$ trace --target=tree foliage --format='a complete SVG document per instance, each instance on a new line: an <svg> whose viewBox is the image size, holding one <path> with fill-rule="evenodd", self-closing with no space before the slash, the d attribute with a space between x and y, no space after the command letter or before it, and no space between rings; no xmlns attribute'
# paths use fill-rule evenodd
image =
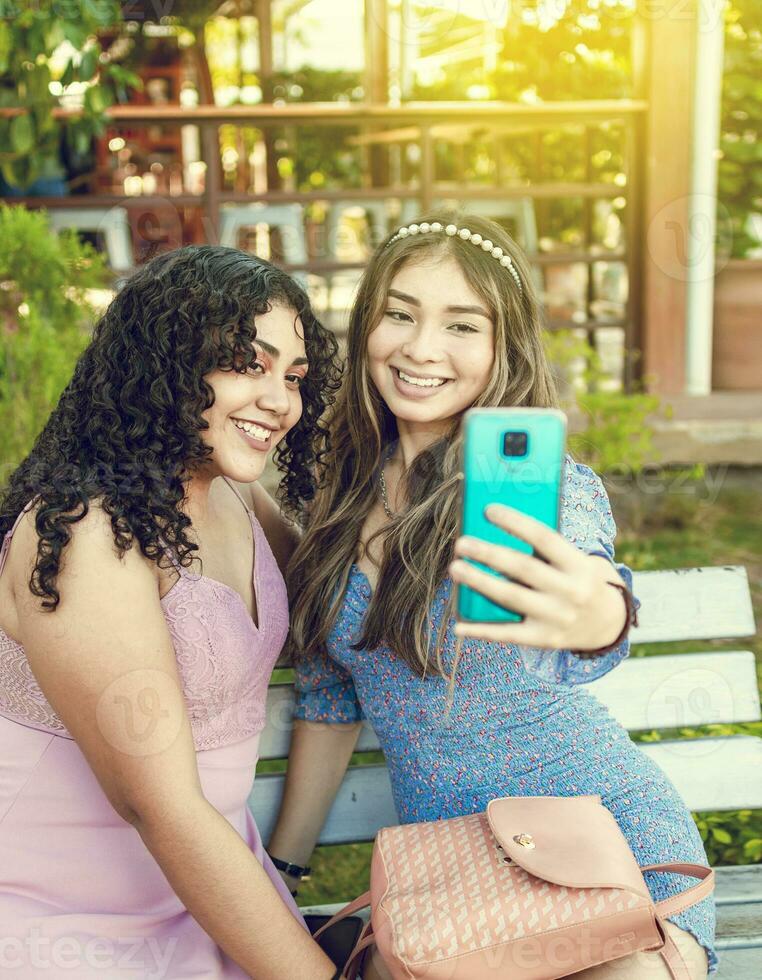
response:
<svg viewBox="0 0 762 980"><path fill-rule="evenodd" d="M339 127L304 127L297 131L284 131L280 134L282 142L275 145L282 148L281 157L288 161L287 166L292 170L296 187L300 190L315 190L327 185L354 187L362 186L362 158L357 151L346 145L347 136L357 133L356 127ZM359 73L335 70L331 71L305 66L295 71L275 73L273 80L273 98L289 102L361 101L364 97Z"/></svg>
<svg viewBox="0 0 762 980"><path fill-rule="evenodd" d="M479 57L423 84L418 83L409 95L414 99L464 99L474 89L489 98L511 101L553 101L633 97L631 42L635 11L624 4L602 0L563 0L543 11L542 5L520 5L520 15L510 17L502 33L502 47L495 69L487 70ZM718 196L720 206L730 213L734 257L762 253L762 233L749 220L750 215L762 215L762 143L758 137L762 126L762 0L730 0L725 11L725 42ZM580 179L584 164L572 133L559 131L542 134L542 167L539 171L533 140L516 140L508 152L516 179ZM610 171L623 165L619 135L607 140L605 129L595 131L601 145L598 159L605 160L607 174L597 172L595 148L592 159L593 180L608 181ZM464 17L450 22L448 32L442 32L442 20L430 19L431 37L424 40L424 55L455 40L467 30ZM576 219L567 207L563 216L556 201L550 211L551 233L562 234ZM485 150L476 143L467 149L465 180L479 180L479 161ZM482 25L471 22L471 34L483 30ZM452 163L445 153L441 164Z"/></svg>
<svg viewBox="0 0 762 980"><path fill-rule="evenodd" d="M88 327L95 316L87 290L105 285L107 278L105 259L89 245L80 243L74 231L57 235L49 229L46 214L0 204L0 314L0 485L31 448L34 441L69 380L77 358L89 339Z"/></svg>
<svg viewBox="0 0 762 980"><path fill-rule="evenodd" d="M748 217L754 213L762 216L762 142L759 135L762 128L762 3L758 0L733 0L726 16L726 37L722 102L721 141L722 156L719 163L719 199L730 215L733 237L732 256L745 257L751 250L762 255L762 234L754 232Z"/></svg>
<svg viewBox="0 0 762 980"><path fill-rule="evenodd" d="M126 99L128 88L138 83L137 77L120 65L110 61L98 38L99 33L117 26L121 20L121 4L113 0L37 0L33 3L0 0L0 107L18 109L17 115L0 119L0 167L7 184L26 188L42 173L46 164L59 158L62 137L76 154L87 152L93 136L103 132L105 111L115 102ZM59 104L59 97L51 89L51 82L59 82L64 88L76 82L84 84L82 114L66 120L55 119L53 111Z"/></svg>

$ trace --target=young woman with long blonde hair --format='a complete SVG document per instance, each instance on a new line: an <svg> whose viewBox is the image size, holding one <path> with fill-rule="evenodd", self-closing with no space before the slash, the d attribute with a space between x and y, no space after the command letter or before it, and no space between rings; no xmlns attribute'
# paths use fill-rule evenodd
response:
<svg viewBox="0 0 762 980"><path fill-rule="evenodd" d="M526 260L502 227L476 216L440 213L400 230L376 251L362 279L350 318L346 377L330 422L332 456L290 569L292 637L296 658L296 718L285 797L269 851L282 861L305 865L349 760L363 716L373 725L386 757L400 821L432 820L485 810L488 800L506 795L600 795L617 820L641 865L665 861L707 862L695 824L673 786L583 685L608 672L627 655L626 622L632 616L631 572L613 559L615 527L605 490L596 473L567 456L564 463L560 531L554 532L507 508L497 508L493 520L531 543L544 560L499 548L478 554L467 540L458 541L460 418L470 406L554 407L555 385L543 350L541 313ZM670 921L669 927L695 979L715 968L713 903L707 899ZM523 615L523 622L498 626L455 624L452 579L470 584ZM667 974L658 953L647 953L591 969L578 977L656 978ZM688 883L682 876L646 874L654 899L663 899ZM481 573L459 557L478 558L510 576L511 582Z"/></svg>

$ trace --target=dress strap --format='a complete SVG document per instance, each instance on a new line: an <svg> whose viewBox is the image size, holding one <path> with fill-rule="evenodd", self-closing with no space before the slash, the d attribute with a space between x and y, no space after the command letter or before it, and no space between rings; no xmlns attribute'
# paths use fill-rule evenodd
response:
<svg viewBox="0 0 762 980"><path fill-rule="evenodd" d="M184 577L190 574L187 568L181 565L175 554L162 538L159 538L165 553L180 577ZM254 528L255 534L259 525L253 511L233 484L226 478L226 477L222 477L237 497L244 508Z"/></svg>
<svg viewBox="0 0 762 980"><path fill-rule="evenodd" d="M25 514L29 512L35 505L39 499L38 495L25 506L17 516L12 526L6 533L0 549L0 576L4 569L9 551L12 538Z"/></svg>
<svg viewBox="0 0 762 980"><path fill-rule="evenodd" d="M255 545L260 536L264 536L264 532L253 509L244 499L240 492L231 481L224 477L223 478L238 498L247 513L253 532Z"/></svg>
<svg viewBox="0 0 762 980"><path fill-rule="evenodd" d="M181 565L174 552L166 543L162 537L160 536L159 541L163 549L166 556L170 561L174 568L181 577L185 576L187 570Z"/></svg>
<svg viewBox="0 0 762 980"><path fill-rule="evenodd" d="M237 488L227 477L223 477L224 480L238 498L249 515L253 514L251 506L247 504L240 492Z"/></svg>

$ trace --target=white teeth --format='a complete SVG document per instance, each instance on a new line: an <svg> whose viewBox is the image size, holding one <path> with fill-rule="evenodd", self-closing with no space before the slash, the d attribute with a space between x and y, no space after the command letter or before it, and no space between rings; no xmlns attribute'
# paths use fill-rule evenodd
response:
<svg viewBox="0 0 762 980"><path fill-rule="evenodd" d="M269 430L241 420L234 420L235 425L257 440L265 442L269 440L271 434Z"/></svg>
<svg viewBox="0 0 762 980"><path fill-rule="evenodd" d="M397 369L400 378L407 383L423 387L437 387L442 385L445 383L445 379L439 379L433 378L427 379L419 378L415 378L407 374L401 370Z"/></svg>

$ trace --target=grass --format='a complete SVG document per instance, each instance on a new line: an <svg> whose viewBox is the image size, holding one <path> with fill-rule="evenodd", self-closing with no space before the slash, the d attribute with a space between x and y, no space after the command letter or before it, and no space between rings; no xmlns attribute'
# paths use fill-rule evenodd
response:
<svg viewBox="0 0 762 980"><path fill-rule="evenodd" d="M636 570L643 570L733 564L747 567L757 622L762 616L762 476L758 471L746 473L713 473L715 484L709 491L706 483L668 485L658 494L637 493L631 489L610 495L619 527L617 558ZM368 888L372 843L317 848L312 860L313 878L298 889L300 905L345 901ZM743 811L739 813L705 814L695 815L712 864L749 863L762 860L762 816L760 812ZM762 735L762 722L739 725L708 726L671 733L666 731L637 733L637 740L651 741L672 735L691 737L720 733L739 732ZM697 649L694 642L638 645L632 656L685 652ZM762 689L762 637L741 640L742 648L752 650L756 657L758 681ZM739 641L702 641L701 649L739 649ZM352 761L366 763L380 759L380 753L365 753ZM258 772L282 769L282 762L261 763Z"/></svg>

